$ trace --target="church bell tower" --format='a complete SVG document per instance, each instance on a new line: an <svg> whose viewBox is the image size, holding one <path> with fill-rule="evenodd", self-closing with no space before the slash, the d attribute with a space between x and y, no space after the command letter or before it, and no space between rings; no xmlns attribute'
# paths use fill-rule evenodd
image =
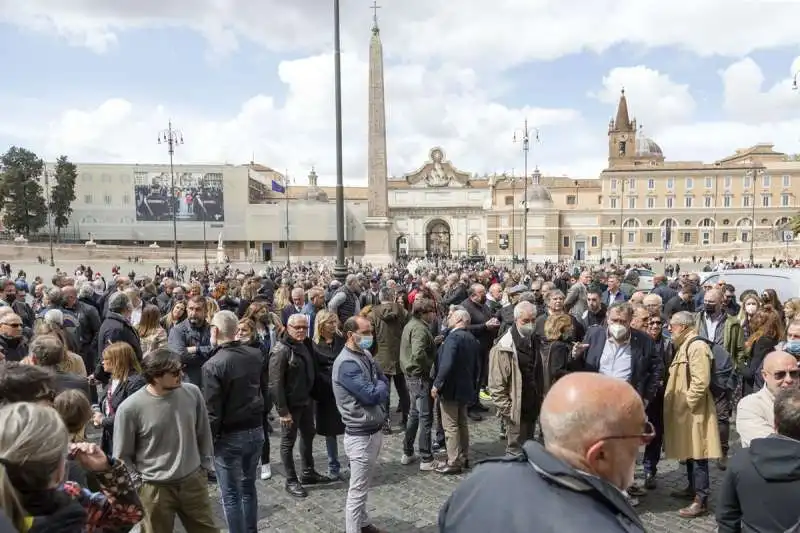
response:
<svg viewBox="0 0 800 533"><path fill-rule="evenodd" d="M609 169L619 165L630 164L634 162L636 154L636 139L637 129L636 120L630 120L627 102L624 89L622 88L617 111L616 118L610 121L608 130L609 142L609 153L608 151Z"/></svg>

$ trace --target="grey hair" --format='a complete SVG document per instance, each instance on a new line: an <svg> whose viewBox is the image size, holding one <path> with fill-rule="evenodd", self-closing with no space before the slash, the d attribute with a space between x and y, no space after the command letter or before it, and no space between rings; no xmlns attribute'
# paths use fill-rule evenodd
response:
<svg viewBox="0 0 800 533"><path fill-rule="evenodd" d="M565 295L561 290L557 289L553 288L555 289L550 290L547 295L547 299L548 301L554 297L560 295L562 298L566 296Z"/></svg>
<svg viewBox="0 0 800 533"><path fill-rule="evenodd" d="M78 293L79 298L88 298L94 295L94 289L91 283L87 281L88 282L84 282L79 286Z"/></svg>
<svg viewBox="0 0 800 533"><path fill-rule="evenodd" d="M523 313L529 313L535 315L536 310L534 305L530 302L526 301L520 301L514 308L513 312L514 320L519 320Z"/></svg>
<svg viewBox="0 0 800 533"><path fill-rule="evenodd" d="M348 274L345 279L345 285L347 285L348 286L358 282L358 277L354 274Z"/></svg>
<svg viewBox="0 0 800 533"><path fill-rule="evenodd" d="M800 390L797 387L780 390L775 396L774 407L775 427L778 434L795 440L800 439Z"/></svg>
<svg viewBox="0 0 800 533"><path fill-rule="evenodd" d="M64 316L62 311L58 309L49 309L44 315L44 321L47 323L55 324L59 326L63 326Z"/></svg>
<svg viewBox="0 0 800 533"><path fill-rule="evenodd" d="M221 338L224 340L234 340L238 324L238 318L234 312L227 310L216 312L211 321L211 325L218 329L218 339Z"/></svg>
<svg viewBox="0 0 800 533"><path fill-rule="evenodd" d="M686 311L679 311L674 314L670 319L670 323L673 324L691 327L695 324L695 319L693 313Z"/></svg>
<svg viewBox="0 0 800 533"><path fill-rule="evenodd" d="M133 309L133 304L131 304L131 300L125 292L117 291L108 298L108 310L114 313L120 313L120 314L129 309Z"/></svg>
<svg viewBox="0 0 800 533"><path fill-rule="evenodd" d="M63 297L61 289L57 287L50 289L47 293L47 300L51 306L58 306L62 305L63 301Z"/></svg>
<svg viewBox="0 0 800 533"><path fill-rule="evenodd" d="M395 290L387 287L382 287L379 291L379 300L383 303L387 303L394 302L395 298Z"/></svg>
<svg viewBox="0 0 800 533"><path fill-rule="evenodd" d="M634 311L632 305L626 302L619 302L613 304L609 306L607 314L610 314L612 310L617 310L625 314L629 319L633 317L633 313Z"/></svg>
<svg viewBox="0 0 800 533"><path fill-rule="evenodd" d="M469 313L465 309L461 308L455 308L451 313L451 317L456 319L460 322L464 322L464 325L469 325L471 322L471 317Z"/></svg>
<svg viewBox="0 0 800 533"><path fill-rule="evenodd" d="M287 325L289 325L294 322L295 322L300 319L301 319L307 323L308 323L308 317L306 314L300 313L295 313L291 315L290 315L287 321Z"/></svg>
<svg viewBox="0 0 800 533"><path fill-rule="evenodd" d="M306 296L305 295L305 292L302 287L297 287L293 289L292 288L291 294L292 298L298 295L302 297Z"/></svg>
<svg viewBox="0 0 800 533"><path fill-rule="evenodd" d="M643 299L643 304L647 306L648 305L662 305L663 301L662 297L658 294L654 293L651 293L646 295Z"/></svg>
<svg viewBox="0 0 800 533"><path fill-rule="evenodd" d="M54 473L59 471L66 458L69 441L69 435L64 423L56 410L51 407L33 403L17 402L0 407L0 490L0 506L14 524L20 524L27 513L22 505L20 490L12 484L12 478L25 485L26 490L45 490L51 485Z"/></svg>

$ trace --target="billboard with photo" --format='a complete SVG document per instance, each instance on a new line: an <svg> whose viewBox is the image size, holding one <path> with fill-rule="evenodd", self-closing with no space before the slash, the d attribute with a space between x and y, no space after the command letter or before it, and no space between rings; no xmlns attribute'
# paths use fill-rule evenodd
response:
<svg viewBox="0 0 800 533"><path fill-rule="evenodd" d="M172 221L172 204L173 202L177 221L193 221L224 222L224 198L222 173L182 172L175 172L174 196L170 194L171 180L169 172L140 172L135 174L134 184L136 203L136 221Z"/></svg>

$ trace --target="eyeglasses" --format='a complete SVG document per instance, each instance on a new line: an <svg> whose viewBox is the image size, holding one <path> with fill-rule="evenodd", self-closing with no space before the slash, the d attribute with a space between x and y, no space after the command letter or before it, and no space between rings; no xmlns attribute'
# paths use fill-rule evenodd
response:
<svg viewBox="0 0 800 533"><path fill-rule="evenodd" d="M785 379L787 375L787 373L792 380L800 380L800 370L791 370L787 371L785 370L777 371L773 373L773 378L777 381L781 381Z"/></svg>
<svg viewBox="0 0 800 533"><path fill-rule="evenodd" d="M614 435L603 437L597 441L610 440L640 439L643 444L649 444L653 440L656 435L655 428L649 420L644 422L643 432L639 434L625 435Z"/></svg>

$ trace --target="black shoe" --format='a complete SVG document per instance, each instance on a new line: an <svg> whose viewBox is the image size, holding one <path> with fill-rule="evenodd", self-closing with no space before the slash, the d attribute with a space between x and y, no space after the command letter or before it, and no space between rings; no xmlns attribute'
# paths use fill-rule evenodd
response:
<svg viewBox="0 0 800 533"><path fill-rule="evenodd" d="M312 470L313 471L304 472L300 478L300 482L305 485L323 484L332 482L337 480Z"/></svg>
<svg viewBox="0 0 800 533"><path fill-rule="evenodd" d="M397 413L401 413L402 411L402 409L400 405L398 405L395 412Z"/></svg>
<svg viewBox="0 0 800 533"><path fill-rule="evenodd" d="M652 490L656 489L657 485L656 478L655 474L650 473L646 473L644 481L644 488L647 490Z"/></svg>
<svg viewBox="0 0 800 533"><path fill-rule="evenodd" d="M382 428L382 431L384 435L391 435L393 431L390 424L387 420L387 422L385 422Z"/></svg>
<svg viewBox="0 0 800 533"><path fill-rule="evenodd" d="M483 416L476 410L471 410L473 411L468 411L467 416L472 420L478 422L483 420Z"/></svg>
<svg viewBox="0 0 800 533"><path fill-rule="evenodd" d="M434 452L438 452L446 448L445 443L446 442L439 442L437 441L432 444L432 451Z"/></svg>
<svg viewBox="0 0 800 533"><path fill-rule="evenodd" d="M462 468L457 465L452 465L446 464L434 470L438 473L445 475L456 475L462 473Z"/></svg>
<svg viewBox="0 0 800 533"><path fill-rule="evenodd" d="M304 487L303 487L299 481L294 480L292 481L287 481L285 485L285 491L292 496L298 498L307 498L308 494Z"/></svg>

